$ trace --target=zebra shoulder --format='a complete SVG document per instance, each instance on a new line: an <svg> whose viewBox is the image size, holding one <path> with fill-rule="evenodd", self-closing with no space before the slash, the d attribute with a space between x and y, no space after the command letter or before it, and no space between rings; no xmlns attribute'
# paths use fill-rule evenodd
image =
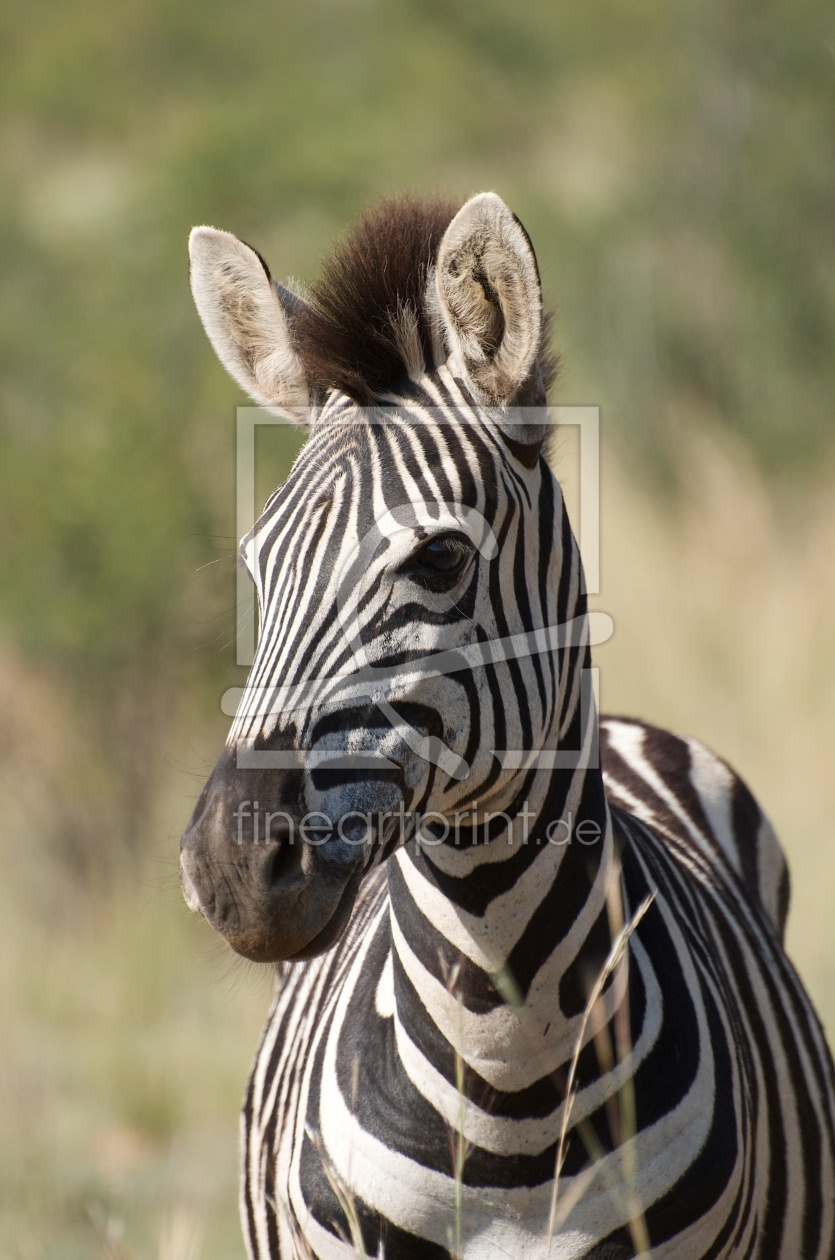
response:
<svg viewBox="0 0 835 1260"><path fill-rule="evenodd" d="M683 737L632 718L605 716L600 721L600 747L606 787L610 801L663 833L725 860L738 875L750 898L762 906L782 941L789 907L789 875L786 860L775 832L747 785L724 760L698 740Z"/></svg>

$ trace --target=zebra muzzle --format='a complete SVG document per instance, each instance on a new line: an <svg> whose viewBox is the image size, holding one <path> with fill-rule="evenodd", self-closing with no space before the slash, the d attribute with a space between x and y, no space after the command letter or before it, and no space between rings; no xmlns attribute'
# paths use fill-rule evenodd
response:
<svg viewBox="0 0 835 1260"><path fill-rule="evenodd" d="M345 843L328 828L305 829L298 802L301 780L297 772L276 773L240 770L227 749L211 775L181 841L181 884L189 908L202 914L236 952L254 961L271 962L310 957L330 947L338 938L352 910L363 869L363 848Z"/></svg>

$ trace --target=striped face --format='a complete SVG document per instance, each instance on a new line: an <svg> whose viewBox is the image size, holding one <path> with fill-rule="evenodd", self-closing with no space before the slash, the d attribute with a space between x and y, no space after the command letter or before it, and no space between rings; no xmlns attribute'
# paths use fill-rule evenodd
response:
<svg viewBox="0 0 835 1260"><path fill-rule="evenodd" d="M364 865L414 835L417 815L452 815L475 807L502 810L517 790L521 771L503 768L496 751L540 749L554 723L559 687L558 656L531 652L533 634L555 623L563 547L561 494L543 459L526 468L495 424L471 406L450 377L446 409L412 403L364 414L337 399L320 420L286 484L276 492L242 549L258 591L261 625L258 653L229 740L229 751L244 765L250 750L279 768L299 766L301 805L353 844L365 846Z"/></svg>
<svg viewBox="0 0 835 1260"><path fill-rule="evenodd" d="M563 676L576 676L547 635L578 612L579 564L555 481L540 453L545 435L541 354L541 302L535 261L525 232L497 198L487 195L466 204L431 249L415 237L409 282L384 309L390 325L380 345L366 345L383 317L365 317L369 332L345 350L343 332L353 316L342 311L331 329L272 281L257 256L228 235L200 228L192 244L192 286L205 325L223 361L259 401L290 414L313 404L311 434L286 483L275 492L241 550L258 592L261 629L257 655L224 753L204 791L182 843L184 893L240 953L256 959L304 958L331 946L346 925L362 876L374 863L430 829L445 831L464 811L505 809L524 782L523 753L545 746L559 731ZM318 388L312 375L325 350L306 363L298 356L311 329L345 361L331 375L379 374L396 345L400 375L366 407L356 400L366 386ZM341 285L348 268L367 280L374 240L337 268ZM388 228L381 271L397 271Z"/></svg>

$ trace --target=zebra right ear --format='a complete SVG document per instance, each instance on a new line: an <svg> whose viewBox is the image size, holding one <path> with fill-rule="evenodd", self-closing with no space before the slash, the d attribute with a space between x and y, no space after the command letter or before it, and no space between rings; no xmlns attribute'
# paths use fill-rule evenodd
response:
<svg viewBox="0 0 835 1260"><path fill-rule="evenodd" d="M537 263L529 238L518 219L495 193L483 193L469 199L449 224L439 246L436 267L436 295L450 356L483 403L505 407L517 398L535 367L541 348L543 322L541 290Z"/></svg>
<svg viewBox="0 0 835 1260"><path fill-rule="evenodd" d="M308 419L310 392L304 368L292 345L292 313L304 301L274 281L262 257L232 234L209 227L193 228L189 238L190 282L195 304L210 341L224 367L258 405L302 423Z"/></svg>

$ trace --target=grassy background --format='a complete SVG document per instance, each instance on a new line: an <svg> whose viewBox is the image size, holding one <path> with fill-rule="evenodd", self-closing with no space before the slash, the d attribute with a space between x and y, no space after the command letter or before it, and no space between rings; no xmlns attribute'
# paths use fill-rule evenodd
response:
<svg viewBox="0 0 835 1260"><path fill-rule="evenodd" d="M311 279L331 238L374 197L399 190L500 191L532 232L565 361L558 401L603 405L603 608L615 615L616 636L598 652L603 702L702 736L738 765L784 836L796 886L789 945L831 1032L835 1027L832 731L835 727L835 509L832 504L835 292L835 17L812 0L735 5L652 0L522 0L311 0L293 3L68 0L61 6L35 0L0 14L0 774L4 806L0 820L0 1254L24 1258L237 1256L235 1113L270 990L268 977L232 962L182 905L176 885L176 841L225 733L218 697L242 678L234 663L234 408L241 397L214 360L189 302L184 245L191 224L211 221L252 241L281 274ZM287 466L286 435L264 445L263 484Z"/></svg>

